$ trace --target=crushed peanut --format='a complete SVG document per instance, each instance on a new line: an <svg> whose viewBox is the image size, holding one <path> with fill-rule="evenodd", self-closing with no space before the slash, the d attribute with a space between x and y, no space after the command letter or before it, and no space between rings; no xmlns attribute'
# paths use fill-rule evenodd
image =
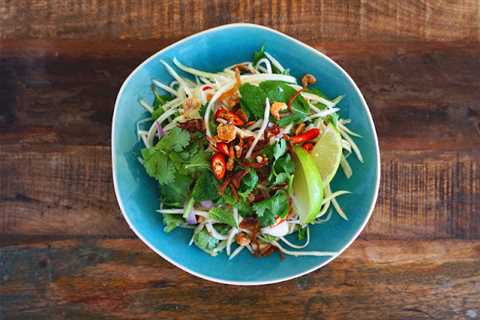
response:
<svg viewBox="0 0 480 320"><path fill-rule="evenodd" d="M217 134L219 139L228 143L232 141L236 138L236 133L235 126L231 124L226 124L220 123L217 127Z"/></svg>
<svg viewBox="0 0 480 320"><path fill-rule="evenodd" d="M184 104L183 103L184 117L187 119L193 119L200 118L199 111L201 107L201 103L200 102L197 98L193 97L188 97L190 98L186 98Z"/></svg>

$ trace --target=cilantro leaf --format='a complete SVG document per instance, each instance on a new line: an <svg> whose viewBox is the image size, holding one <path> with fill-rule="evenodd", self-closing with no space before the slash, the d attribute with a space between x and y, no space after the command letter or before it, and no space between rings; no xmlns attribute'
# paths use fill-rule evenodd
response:
<svg viewBox="0 0 480 320"><path fill-rule="evenodd" d="M157 144L158 147L165 150L172 150L177 152L181 152L189 143L190 139L190 135L187 131L182 129L178 127L175 127L166 134Z"/></svg>
<svg viewBox="0 0 480 320"><path fill-rule="evenodd" d="M154 95L154 100L152 104L153 110L152 116L153 120L156 120L159 116L165 112L165 110L161 107L167 102L173 100L174 97L170 95L160 95L156 86L152 84L151 88Z"/></svg>
<svg viewBox="0 0 480 320"><path fill-rule="evenodd" d="M285 183L289 181L295 170L295 165L290 154L288 152L280 158L274 161L271 172L269 176L269 180L272 184L276 185Z"/></svg>
<svg viewBox="0 0 480 320"><path fill-rule="evenodd" d="M276 216L285 217L288 213L288 197L287 193L283 190L278 190L275 195L268 199L263 200L254 204L253 208L256 212L260 223L263 227L271 225L274 223Z"/></svg>
<svg viewBox="0 0 480 320"><path fill-rule="evenodd" d="M254 52L252 61L254 66L263 58L267 58L267 56L265 54L265 46L262 46L259 50ZM272 70L272 72L277 74L281 74L280 70L275 66L276 65L271 64ZM287 71L286 69L284 74L288 74L288 69Z"/></svg>
<svg viewBox="0 0 480 320"><path fill-rule="evenodd" d="M228 211L228 210L217 207L215 207L210 210L208 214L209 218L217 221L231 226L231 227L235 227L235 221L233 217L232 211Z"/></svg>
<svg viewBox="0 0 480 320"><path fill-rule="evenodd" d="M254 66L258 63L259 60L266 57L265 54L265 46L262 46L259 50L254 52L252 62Z"/></svg>
<svg viewBox="0 0 480 320"><path fill-rule="evenodd" d="M190 189L190 186L192 182L192 177L178 174L175 177L175 182L166 184L160 185L160 199L163 204L171 206L183 206L184 202L185 202L188 195L189 194L185 191Z"/></svg>
<svg viewBox="0 0 480 320"><path fill-rule="evenodd" d="M256 118L260 118L264 116L265 104L266 96L264 91L260 87L253 85L249 83L244 83L246 84L241 85L239 89L240 94L241 98L240 101L242 108L248 115L252 115Z"/></svg>
<svg viewBox="0 0 480 320"><path fill-rule="evenodd" d="M168 233L172 231L177 227L184 223L184 221L181 215L171 214L164 214L163 216L164 232Z"/></svg>
<svg viewBox="0 0 480 320"><path fill-rule="evenodd" d="M274 162L273 168L276 173L285 172L292 175L295 169L295 164L290 154L288 153L283 156Z"/></svg>
<svg viewBox="0 0 480 320"><path fill-rule="evenodd" d="M195 245L201 249L209 254L212 254L212 250L217 247L218 241L218 240L209 235L206 229L204 229L194 235L194 241Z"/></svg>
<svg viewBox="0 0 480 320"><path fill-rule="evenodd" d="M290 174L283 172L282 173L276 174L274 174L270 180L273 185L279 185L288 182L290 175Z"/></svg>
<svg viewBox="0 0 480 320"><path fill-rule="evenodd" d="M298 229L297 234L298 241L299 240L304 240L306 237L307 231L307 227L302 228Z"/></svg>
<svg viewBox="0 0 480 320"><path fill-rule="evenodd" d="M211 200L215 200L219 198L218 191L218 181L214 177L209 171L205 171L198 177L193 188L192 194L193 198L197 201Z"/></svg>
<svg viewBox="0 0 480 320"><path fill-rule="evenodd" d="M262 234L262 238L264 238L267 242L271 242L279 240L278 239L278 237L270 235L271 234Z"/></svg>
<svg viewBox="0 0 480 320"><path fill-rule="evenodd" d="M259 178L255 170L251 169L250 169L247 175L244 176L241 182L238 192L239 196L246 200L248 196L255 188L258 182Z"/></svg>
<svg viewBox="0 0 480 320"><path fill-rule="evenodd" d="M172 183L174 180L175 169L173 163L169 159L166 154L157 148L156 147L148 149L142 149L141 153L144 160L144 166L146 170L147 174L156 179L161 184L165 184Z"/></svg>
<svg viewBox="0 0 480 320"><path fill-rule="evenodd" d="M275 159L276 160L285 154L287 147L286 141L284 139L280 139L274 146L274 150L273 155Z"/></svg>
<svg viewBox="0 0 480 320"><path fill-rule="evenodd" d="M185 168L186 172L191 173L208 170L210 168L209 159L208 161L209 156L207 152L205 150L201 149L194 153L193 155L189 160L187 164L185 164Z"/></svg>
<svg viewBox="0 0 480 320"><path fill-rule="evenodd" d="M241 198L238 200L235 199L232 194L230 188L226 189L223 195L219 199L216 204L219 205L229 205L234 207L238 209L239 214L243 217L250 216L254 214L254 211L253 213L249 204L245 198Z"/></svg>
<svg viewBox="0 0 480 320"><path fill-rule="evenodd" d="M275 158L274 157L274 150L275 146L273 144L271 145L269 144L261 150L261 154L264 155L269 159Z"/></svg>

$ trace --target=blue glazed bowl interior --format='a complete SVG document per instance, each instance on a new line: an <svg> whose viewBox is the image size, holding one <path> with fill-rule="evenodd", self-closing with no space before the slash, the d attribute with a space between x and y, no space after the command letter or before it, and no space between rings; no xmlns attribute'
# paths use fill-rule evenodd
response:
<svg viewBox="0 0 480 320"><path fill-rule="evenodd" d="M254 25L238 24L212 29L185 39L155 54L136 69L125 82L118 95L113 119L112 142L113 173L117 198L123 213L130 226L145 243L167 260L187 271L201 277L218 282L240 284L261 284L281 281L301 275L320 267L329 261L330 257L296 257L288 256L282 261L277 254L262 258L257 258L244 251L237 257L229 262L225 253L212 258L194 246L188 246L192 230L177 229L169 234L164 233L161 215L155 212L160 206L156 181L147 176L137 158L142 147L136 136L136 122L146 116L144 111L137 103L140 96L148 101L154 100L149 87L153 78L168 83L172 80L159 61L163 59L169 63L174 56L185 64L204 70L219 71L228 65L252 59L252 53L263 46L297 78L309 72L317 77L319 87L330 97L346 95L340 105L342 118L352 119L351 128L363 137L357 141L366 161L362 164L352 156L349 160L354 173L352 179L346 179L342 173L338 173L332 184L334 190L348 190L353 193L339 198L340 203L349 217L349 221L345 221L335 214L327 223L311 227L311 241L306 250L343 251L362 229L369 217L377 196L379 179L379 158L377 138L367 107L359 91L343 70L326 57L297 41L275 31ZM290 238L295 242L295 234Z"/></svg>

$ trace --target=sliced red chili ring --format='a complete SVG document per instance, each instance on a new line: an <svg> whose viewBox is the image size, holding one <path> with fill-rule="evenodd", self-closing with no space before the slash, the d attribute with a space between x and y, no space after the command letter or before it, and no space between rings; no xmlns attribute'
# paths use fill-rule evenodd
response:
<svg viewBox="0 0 480 320"><path fill-rule="evenodd" d="M213 156L211 160L211 167L214 174L217 180L221 180L224 178L226 170L226 163L224 155L218 152L213 155Z"/></svg>

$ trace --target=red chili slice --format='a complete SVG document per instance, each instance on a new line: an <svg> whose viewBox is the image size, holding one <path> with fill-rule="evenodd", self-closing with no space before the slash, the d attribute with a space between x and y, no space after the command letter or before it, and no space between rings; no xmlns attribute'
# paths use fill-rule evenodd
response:
<svg viewBox="0 0 480 320"><path fill-rule="evenodd" d="M224 178L226 171L226 163L224 155L218 152L213 155L213 156L211 160L211 164L212 170L217 180L221 180Z"/></svg>
<svg viewBox="0 0 480 320"><path fill-rule="evenodd" d="M302 144L304 145L302 146L304 150L307 150L305 151L309 152L313 149L314 145L311 143L304 143L306 144Z"/></svg>
<svg viewBox="0 0 480 320"><path fill-rule="evenodd" d="M297 144L309 141L315 138L320 134L320 130L317 128L312 128L299 135L294 136L289 138L289 141L294 144Z"/></svg>
<svg viewBox="0 0 480 320"><path fill-rule="evenodd" d="M226 156L229 156L229 149L227 144L223 142L220 142L216 144L216 147L217 151L221 153Z"/></svg>

